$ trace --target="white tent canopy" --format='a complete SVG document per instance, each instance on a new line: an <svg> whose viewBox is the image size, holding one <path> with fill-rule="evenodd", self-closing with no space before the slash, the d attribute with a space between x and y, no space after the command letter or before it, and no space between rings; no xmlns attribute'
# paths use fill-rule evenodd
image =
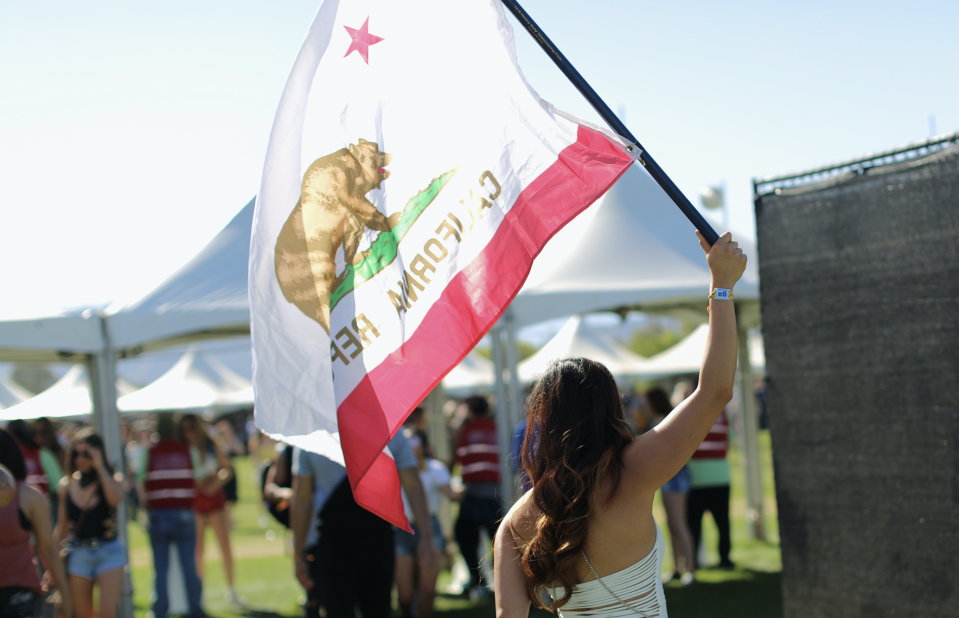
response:
<svg viewBox="0 0 959 618"><path fill-rule="evenodd" d="M708 268L690 223L641 167L634 164L604 196L562 230L551 240L535 263L526 284L510 306L517 326L574 314L623 307L654 311L666 307L686 306L704 309L709 287ZM143 299L122 307L111 307L107 313L112 346L117 349L185 342L197 339L249 333L249 308L247 288L250 234L254 204L251 200L198 255ZM737 302L758 300L758 271L753 243L739 239L750 258L746 273L735 289Z"/></svg>
<svg viewBox="0 0 959 618"><path fill-rule="evenodd" d="M627 307L642 310L654 310L666 307L687 306L706 310L710 279L704 254L695 236L693 227L662 190L640 166L634 164L605 195L553 238L536 261L527 282L512 303L513 318L518 326L573 314ZM736 301L758 300L758 271L754 244L739 238L749 259L746 272L734 291Z"/></svg>
<svg viewBox="0 0 959 618"><path fill-rule="evenodd" d="M702 324L683 339L666 350L649 358L647 368L647 375L651 377L699 373L705 351L708 333L708 324ZM763 372L765 367L763 343L761 335L749 335L749 349L750 361L753 371Z"/></svg>
<svg viewBox="0 0 959 618"><path fill-rule="evenodd" d="M150 343L161 342L168 344L204 338L221 337L249 333L248 269L250 237L255 200L251 200L209 244L188 263L177 271L148 295L136 302L122 307L111 307L107 312L112 346L117 349L139 346L150 347Z"/></svg>
<svg viewBox="0 0 959 618"><path fill-rule="evenodd" d="M534 381L545 371L552 360L576 357L584 357L601 363L606 366L615 377L623 377L647 374L647 360L635 354L617 342L612 337L593 332L579 315L570 318L557 334L536 353L519 364L518 369L520 381L525 384Z"/></svg>
<svg viewBox="0 0 959 618"><path fill-rule="evenodd" d="M119 398L118 407L122 413L129 413L166 410L193 410L252 404L252 386L249 381L230 370L212 355L191 347L175 365L154 382L138 391ZM247 398L237 397L245 392L250 393Z"/></svg>
<svg viewBox="0 0 959 618"><path fill-rule="evenodd" d="M703 309L710 282L705 260L689 222L641 167L634 166L599 200L555 236L536 261L528 281L510 307L517 326L579 313L623 307L647 310L684 305ZM198 255L145 297L127 306L113 306L107 311L111 346L116 349L165 345L199 339L249 333L249 308L247 287L250 234L254 203L252 199ZM98 321L72 315L25 321L24 325L0 326L0 348L96 351L103 347ZM753 244L740 240L751 259L745 275L735 289L737 301L758 299L758 272ZM14 334L19 329L31 332L30 336Z"/></svg>
<svg viewBox="0 0 959 618"><path fill-rule="evenodd" d="M18 419L33 419L42 417L55 418L69 418L87 416L93 412L91 388L86 365L78 364L71 367L64 376L46 390L41 393L5 410L0 413L0 421L8 421ZM117 393L124 395L135 391L136 387L118 378L116 385Z"/></svg>
<svg viewBox="0 0 959 618"><path fill-rule="evenodd" d="M232 393L228 393L223 395L219 404L220 407L252 407L255 401L253 387L251 383L250 386Z"/></svg>
<svg viewBox="0 0 959 618"><path fill-rule="evenodd" d="M207 338L249 334L249 306L247 292L247 273L254 200L251 200L210 243L191 260L145 297L131 304L115 304L101 314L89 309L80 313L40 311L0 314L0 361L50 362L73 362L86 360L86 355L100 353L106 350L147 349Z"/></svg>
<svg viewBox="0 0 959 618"><path fill-rule="evenodd" d="M4 410L20 403L34 396L25 389L21 387L5 376L0 375L0 410Z"/></svg>
<svg viewBox="0 0 959 618"><path fill-rule="evenodd" d="M528 281L510 308L517 326L578 313L624 307L651 310L668 306L704 307L709 284L708 270L690 224L640 166L632 166L611 190L553 238L536 261ZM249 307L247 289L249 245L254 201L250 201L198 255L145 297L130 305L111 307L107 312L111 347L118 350L181 343L197 339L249 333ZM101 322L91 311L81 315L14 316L0 323L0 360L69 360L69 353L90 353L104 350ZM737 301L758 299L758 279L755 250L750 242L742 242L751 258L745 276L735 288Z"/></svg>
<svg viewBox="0 0 959 618"><path fill-rule="evenodd" d="M509 337L515 339L513 328L545 320L593 311L624 308L655 312L689 307L702 313L710 282L705 260L688 221L641 167L634 164L602 198L552 239L536 262L526 284L508 310ZM101 412L108 420L114 416L112 384L116 350L145 349L204 339L250 333L247 273L253 206L252 200L195 258L139 302L107 310L106 321L93 314L82 316L62 315L0 323L0 360L69 360L79 353L92 354L100 401L108 402ZM758 322L758 268L753 244L739 239L750 258L746 273L735 289L740 331ZM761 511L761 487L750 492L750 503ZM520 405L516 384L510 386L511 409ZM103 431L114 431L111 421L104 421ZM749 486L758 485L758 467Z"/></svg>
<svg viewBox="0 0 959 618"><path fill-rule="evenodd" d="M473 393L484 392L488 393L495 382L494 364L473 350L443 379L442 383L445 392L454 397L462 396Z"/></svg>

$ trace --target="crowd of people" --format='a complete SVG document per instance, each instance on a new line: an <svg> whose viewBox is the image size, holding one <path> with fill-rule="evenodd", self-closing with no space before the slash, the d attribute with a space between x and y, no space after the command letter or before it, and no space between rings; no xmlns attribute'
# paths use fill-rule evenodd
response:
<svg viewBox="0 0 959 618"><path fill-rule="evenodd" d="M438 519L442 497L460 503L453 536L469 572L463 594L475 598L486 595L481 540L484 531L494 543L497 615L526 615L530 603L563 610L565 616L590 615L590 606L613 599L636 616L666 607L662 589L663 535L652 517L653 495L661 489L673 546L673 574L683 586L694 583L703 514L709 510L719 529L720 568L730 568L728 426L725 414L735 370L735 320L730 303L712 302L710 339L697 387L679 382L671 397L660 388L630 398L631 424L619 388L605 366L583 358L555 361L529 394L526 423L518 427L512 454L500 454L497 427L486 398L475 396L455 408L449 420L451 457L441 462L431 448L424 410L416 409L388 445L402 486L404 506L414 534L397 528L357 504L345 466L325 456L280 444L261 474L261 497L269 513L292 530L293 573L306 592L305 616L343 618L360 611L364 618L391 617L394 585L403 616L432 616L437 578L448 543ZM88 428L58 432L49 420L15 421L0 433L0 546L10 559L0 560L0 618L40 616L38 603L46 587L63 615L92 618L97 596L101 618L116 615L127 558L118 512L127 492L146 514L155 572L153 618L169 615L170 555L178 557L190 618L204 617L202 586L205 530L212 527L221 554L231 602L243 605L235 590L229 514L238 487L230 456L244 453L244 445L224 418L214 426L191 414L159 414L154 425L124 426L123 471L111 467L101 437ZM735 283L746 261L732 242L707 247L711 268ZM501 479L501 456L512 456L518 479ZM501 508L513 499L517 486L526 489L507 514ZM256 456L260 446L254 429L249 451ZM616 595L607 580L629 598Z"/></svg>
<svg viewBox="0 0 959 618"><path fill-rule="evenodd" d="M468 578L460 595L478 600L488 596L492 582L487 581L483 561L491 555L489 545L483 546L482 535L492 542L504 517L503 498L514 494L511 485L530 488L518 464L527 422L516 427L510 459L517 478L501 483L497 427L487 399L476 395L449 408L448 433L451 455L445 462L437 459L430 444L423 408L416 408L388 446L400 472L405 510L416 535L393 528L356 505L344 467L325 457L279 444L273 461L264 468L262 483L265 505L278 521L293 528L295 575L308 594L306 616L319 616L323 607L327 616L353 615L354 607L365 617L389 616L392 586L403 616L431 617L440 565L453 562L449 549L453 541L467 568ZM727 426L724 412L686 465L661 488L673 545L674 569L663 581L675 578L684 586L695 582L694 570L703 566L695 551L701 547L701 524L705 511L710 511L720 531L720 568L733 568L729 558ZM689 382L679 382L671 396L658 388L630 397L631 434L637 437L653 429L694 390ZM437 517L443 497L458 503L457 516L447 539Z"/></svg>
<svg viewBox="0 0 959 618"><path fill-rule="evenodd" d="M358 608L364 617L390 616L393 587L403 616L432 616L440 565L450 562L449 543L438 518L443 498L459 503L459 515L455 525L455 539L469 571L469 578L460 594L472 598L485 597L489 582L484 583L479 532L485 529L491 541L502 516L496 427L486 398L473 396L463 403L449 430L454 452L448 461L439 460L430 445L424 410L417 407L388 445L398 470L406 513L414 534L394 527L357 505L344 466L321 455L278 444L273 461L263 468L262 487L265 506L277 521L291 528L293 535L294 574L307 593L306 616L352 616ZM455 488L451 473L459 472Z"/></svg>
<svg viewBox="0 0 959 618"><path fill-rule="evenodd" d="M202 603L203 561L206 529L211 527L219 547L231 602L242 606L243 601L235 591L230 536L229 509L237 500L237 485L230 457L245 453L245 447L226 419L210 426L194 415L160 414L157 419L122 424L124 442L121 470L115 470L107 457L103 439L90 428L66 422L59 429L46 417L32 422L17 419L0 431L0 549L16 559L0 561L0 617L13 618L46 615L40 602L45 598L65 616L109 618L117 613L127 559L118 513L125 496L128 516L144 521L153 550L155 581L153 616L163 618L169 611L168 578L171 546L175 548L191 617L205 616Z"/></svg>
<svg viewBox="0 0 959 618"><path fill-rule="evenodd" d="M268 440L251 427L249 440L242 440L225 418L212 425L191 414L163 414L123 425L122 465L115 470L106 456L103 439L91 429L65 422L58 428L47 419L11 422L0 434L0 521L19 517L18 525L0 531L0 546L16 552L20 559L0 571L0 615L6 618L47 615L39 604L44 597L56 603L62 616L116 616L127 558L118 512L125 495L128 516L146 527L152 548L155 583L152 610L154 618L170 615L170 560L177 560L189 617L203 617L203 563L206 529L211 528L222 558L230 602L244 604L235 589L229 511L237 499L237 483L230 456L256 453ZM269 514L292 530L295 575L306 591L306 616L352 615L354 607L369 617L390 615L394 587L404 616L432 616L438 573L450 560L448 542L438 518L443 498L461 503L454 533L469 574L461 595L480 599L488 593L482 566L481 529L492 540L502 515L496 427L486 398L474 396L461 404L449 425L453 456L442 462L431 449L423 408L416 409L390 444L403 487L403 501L414 534L395 528L357 505L343 466L319 455L277 443L274 456L262 465L260 495Z"/></svg>
<svg viewBox="0 0 959 618"><path fill-rule="evenodd" d="M359 610L365 618L391 617L394 585L403 617L432 616L437 578L449 542L438 519L442 497L459 503L453 535L469 574L462 594L481 599L489 589L482 564L484 531L493 542L497 616L526 616L530 603L563 611L566 616L591 615L596 606L625 608L629 615L661 615L665 608L661 575L665 542L652 516L654 494L661 490L673 547L672 575L683 585L694 584L703 515L710 512L719 529L719 568L730 568L728 422L724 410L731 397L736 363L736 328L730 290L745 268L745 257L726 234L712 247L701 240L719 297L710 295L710 336L697 386L679 382L671 395L658 388L625 399L605 366L584 358L556 360L528 394L527 420L516 428L512 453L500 453L497 428L487 398L474 396L453 408L449 420L450 458L442 462L431 449L424 410L417 408L388 444L402 486L404 506L414 534L395 527L357 504L345 466L325 456L280 444L261 472L261 498L270 514L292 530L293 573L306 592L306 617L346 618ZM212 426L193 414L162 414L153 420L123 425L122 469L114 471L101 438L91 428L56 427L47 419L11 422L0 436L0 618L40 617L44 590L64 617L116 616L127 559L121 516L126 493L132 517L147 520L155 577L153 618L165 618L170 612L170 558L178 559L190 618L202 618L205 531L211 527L220 550L230 602L244 605L235 588L229 513L239 496L231 456L259 452L258 432L248 423L248 447L225 418ZM511 457L516 478L501 479L502 456ZM504 513L520 487L520 498Z"/></svg>
<svg viewBox="0 0 959 618"><path fill-rule="evenodd" d="M123 582L123 570L127 560L118 525L117 510L123 499L122 477L115 472L106 457L102 438L88 428L70 433L66 449L49 419L39 419L32 427L24 421L12 421L6 430L0 430L0 462L2 518L8 525L0 525L0 544L4 549L3 555L17 556L14 561L0 561L0 607L3 617L38 616L44 588L55 588L56 594L51 597L65 615L89 618L95 615L94 602L96 587L99 600L98 614L105 618L115 617Z"/></svg>
<svg viewBox="0 0 959 618"><path fill-rule="evenodd" d="M153 616L161 618L169 613L168 580L171 555L178 560L190 617L203 616L202 585L206 530L210 528L220 551L230 602L244 605L235 588L229 512L239 496L231 457L255 453L267 439L250 426L251 438L240 437L226 418L211 424L192 414L166 415L124 424L124 471L115 471L105 456L102 438L91 430L67 423L58 429L49 419L11 422L2 435L3 465L9 480L0 493L0 520L10 516L10 504L18 502L20 524L11 537L34 539L30 557L37 556L43 573L18 568L19 579L0 579L0 605L21 606L20 614L3 613L4 617L33 615L43 587L54 589L61 610L79 617L115 615L127 555L118 532L117 508L126 494L130 517L144 522L149 534L156 571ZM394 528L356 504L344 467L325 457L276 443L273 456L260 464L260 490L264 507L276 521L292 530L295 575L306 591L306 617L333 616L355 606L366 616L390 616L393 588L403 616L432 616L440 567L452 565L454 540L469 573L460 595L473 599L484 599L491 589L484 572L483 532L491 542L504 515L502 492L513 489L501 483L497 427L487 398L475 396L458 403L448 418L449 458L440 461L430 444L424 409L416 408L390 444L403 486L403 500L414 534ZM720 568L729 568L729 470L725 460L727 423L723 413L690 461L661 488L675 558L672 576L685 585L693 583L703 515L708 510L720 529ZM633 434L639 435L657 426L692 391L689 382L678 382L671 396L659 388L626 397ZM530 488L518 464L526 426L525 420L515 430L511 460L518 487ZM443 498L458 503L458 515L448 537L438 519ZM94 587L99 588L100 609L93 609Z"/></svg>
<svg viewBox="0 0 959 618"><path fill-rule="evenodd" d="M244 604L235 588L229 512L239 496L231 457L256 452L266 439L252 429L252 439L241 439L227 418L211 424L192 414L168 415L124 424L124 471L115 471L105 457L103 440L90 429L66 424L58 428L47 419L11 422L0 440L7 483L0 492L0 519L12 517L10 503L19 503L19 526L0 528L12 535L2 543L33 538L29 557L37 556L43 572L17 568L18 578L0 580L0 606L21 607L19 616L33 615L43 587L58 590L54 598L68 615L94 616L94 588L99 587L100 617L115 616L127 555L118 532L117 508L126 494L130 517L143 521L149 533L156 573L153 612L157 618L168 615L170 558L178 559L190 616L203 616L202 587L206 530L210 528L220 551L230 602ZM491 586L484 576L482 534L492 541L504 516L502 492L513 489L501 483L497 427L487 399L474 395L452 408L447 427L451 456L441 462L431 446L423 408L415 409L390 445L403 485L403 500L414 534L394 528L356 504L344 468L328 458L276 443L273 456L261 464L260 487L263 506L278 523L292 530L295 575L306 591L306 617L334 616L355 606L366 616L390 616L393 588L403 616L431 617L441 565L452 565L454 540L469 573L460 595L474 599L486 598ZM694 582L703 513L710 511L720 532L720 568L733 568L729 558L729 469L725 459L728 425L722 413L689 462L661 488L675 560L671 576L686 585ZM688 382L678 382L671 395L659 388L625 397L634 436L656 428L693 390ZM511 460L517 487L530 488L518 464L526 426L525 420L515 430ZM458 503L458 516L448 537L438 519L443 498Z"/></svg>

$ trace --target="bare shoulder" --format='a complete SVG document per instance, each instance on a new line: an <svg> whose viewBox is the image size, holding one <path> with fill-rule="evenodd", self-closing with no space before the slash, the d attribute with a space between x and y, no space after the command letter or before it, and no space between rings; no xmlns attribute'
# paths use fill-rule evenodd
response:
<svg viewBox="0 0 959 618"><path fill-rule="evenodd" d="M646 458L655 447L655 427L634 438L630 443L625 446L621 452L621 460L623 464L624 473L635 474L641 473Z"/></svg>
<svg viewBox="0 0 959 618"><path fill-rule="evenodd" d="M536 521L538 512L532 500L532 489L519 498L504 518L499 530L505 530L512 535L514 543L518 546L524 545L535 536Z"/></svg>
<svg viewBox="0 0 959 618"><path fill-rule="evenodd" d="M663 484L659 482L659 463L657 459L660 455L660 445L653 429L637 437L623 449L621 456L623 470L620 488L617 497L625 497L645 501L652 498L658 488Z"/></svg>
<svg viewBox="0 0 959 618"><path fill-rule="evenodd" d="M19 490L19 505L26 510L39 507L48 508L47 500L39 490L25 483L21 483Z"/></svg>

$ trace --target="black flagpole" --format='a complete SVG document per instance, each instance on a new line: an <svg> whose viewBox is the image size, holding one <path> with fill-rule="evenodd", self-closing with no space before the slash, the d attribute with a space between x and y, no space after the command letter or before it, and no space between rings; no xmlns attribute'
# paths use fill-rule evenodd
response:
<svg viewBox="0 0 959 618"><path fill-rule="evenodd" d="M502 0L503 3L532 36L540 46L598 113L614 131L641 150L640 161L650 175L661 187L707 241L711 246L718 239L718 235L709 224L631 133L559 50L518 3L513 0Z"/></svg>

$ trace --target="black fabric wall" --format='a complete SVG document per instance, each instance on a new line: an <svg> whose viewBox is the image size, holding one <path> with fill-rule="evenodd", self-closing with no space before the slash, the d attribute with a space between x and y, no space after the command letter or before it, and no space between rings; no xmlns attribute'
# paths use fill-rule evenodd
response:
<svg viewBox="0 0 959 618"><path fill-rule="evenodd" d="M769 407L782 544L785 617L959 617L959 154L954 148L921 160L889 166L822 184L765 196L756 201L763 329L766 349Z"/></svg>

